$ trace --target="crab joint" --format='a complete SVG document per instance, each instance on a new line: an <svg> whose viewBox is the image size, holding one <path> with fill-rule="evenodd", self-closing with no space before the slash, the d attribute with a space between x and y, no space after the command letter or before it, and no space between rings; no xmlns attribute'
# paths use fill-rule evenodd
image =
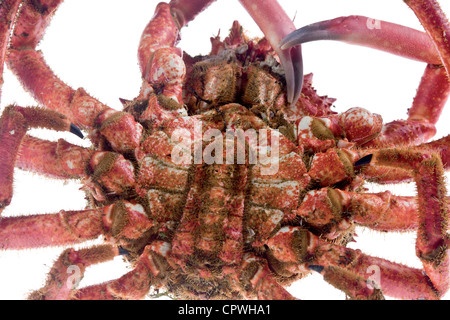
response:
<svg viewBox="0 0 450 320"><path fill-rule="evenodd" d="M92 190L94 197L98 200L103 198L108 195L123 194L132 191L135 184L134 167L132 163L120 154L112 152L96 152L92 157L89 164L89 168L92 172L91 177L84 183Z"/></svg>
<svg viewBox="0 0 450 320"><path fill-rule="evenodd" d="M141 258L144 263L153 276L158 277L158 275L163 275L170 266L168 259L169 254L171 250L171 246L170 243L162 241L156 241L151 244L145 247L144 252Z"/></svg>
<svg viewBox="0 0 450 320"><path fill-rule="evenodd" d="M137 123L131 115L124 112L114 111L116 110L107 109L101 113L97 118L96 123L101 133L106 139L114 150L118 152L125 152L133 150L139 146L141 137L143 132L143 128L141 124Z"/></svg>
<svg viewBox="0 0 450 320"><path fill-rule="evenodd" d="M142 205L133 203L126 201L121 201L104 208L104 215L103 219L105 227L109 229L112 235L116 237L120 236L129 239L137 239L142 236L145 232L149 231L154 225L153 221L148 218Z"/></svg>
<svg viewBox="0 0 450 320"><path fill-rule="evenodd" d="M274 236L267 240L266 245L270 248L272 256L281 263L297 263L305 260L314 255L315 249L318 244L318 238L305 229L302 229L298 227L284 226Z"/></svg>
<svg viewBox="0 0 450 320"><path fill-rule="evenodd" d="M316 182L321 186L327 186L336 184L346 179L354 177L354 168L353 164L358 156L355 151L347 149L329 149L328 152L315 154L312 160L311 167L308 173L312 180Z"/></svg>
<svg viewBox="0 0 450 320"><path fill-rule="evenodd" d="M315 271L321 274L327 282L346 293L351 299L361 299L380 300L384 300L384 296L380 290L370 285L366 279L348 270L333 266L312 265L308 265L308 269Z"/></svg>
<svg viewBox="0 0 450 320"><path fill-rule="evenodd" d="M319 190L313 190L307 193L302 203L297 211L297 215L305 219L307 223L315 227L320 228L332 223L338 223L343 219L342 215L345 208L347 208L350 201L349 195L339 190L330 188L323 188Z"/></svg>

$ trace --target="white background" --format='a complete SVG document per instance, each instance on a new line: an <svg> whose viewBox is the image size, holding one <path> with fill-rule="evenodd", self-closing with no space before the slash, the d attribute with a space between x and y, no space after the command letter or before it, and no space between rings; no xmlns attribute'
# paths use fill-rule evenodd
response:
<svg viewBox="0 0 450 320"><path fill-rule="evenodd" d="M141 82L136 56L139 39L142 31L153 14L157 1L145 0L118 1L114 0L78 0L65 2L57 12L39 48L43 51L46 61L61 79L74 88L83 87L96 98L113 108L122 109L118 98L132 99L138 94ZM411 61L381 52L340 43L320 41L303 45L305 69L307 73L314 72L314 84L320 95L328 95L338 99L335 105L339 112L355 106L363 107L382 115L385 122L406 118L406 111L410 106L425 67L424 63ZM423 30L412 11L402 1L382 0L322 0L308 1L278 0L298 27L318 21L354 14L397 23ZM55 213L62 209L69 210L83 209L85 205L84 199L77 183L54 181L16 170L13 201L2 216L22 215L37 213ZM41 287L47 272L63 248L44 248L29 250L0 252L0 299L24 299L30 291ZM233 20L239 20L251 36L261 36L259 29L236 0L219 0L182 31L182 40L179 46L192 55L208 53L210 48L209 38L216 35L220 28L222 37L227 34ZM369 254L379 256L417 268L421 267L419 260L414 255L415 234L381 234L367 229L358 229L357 243L350 245ZM319 275L312 275L288 289L301 299L345 299L344 295L323 281ZM35 101L25 92L9 71L5 70L1 109L14 102L22 106L36 105ZM81 285L87 285L118 277L128 269L126 265L118 258L113 262L89 268ZM87 145L87 141L82 141L70 134L56 134L33 130L33 134L51 140L62 137L73 143ZM450 111L448 107L442 114L435 139L449 134ZM414 185L401 186L387 186L396 195L415 194ZM444 11L450 14L450 2L441 1Z"/></svg>

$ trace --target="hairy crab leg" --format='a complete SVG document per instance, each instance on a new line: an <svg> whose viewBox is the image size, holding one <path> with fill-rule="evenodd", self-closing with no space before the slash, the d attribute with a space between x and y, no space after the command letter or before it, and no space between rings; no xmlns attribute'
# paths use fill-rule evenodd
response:
<svg viewBox="0 0 450 320"><path fill-rule="evenodd" d="M376 164L372 164L369 166L362 165L355 165L359 171L358 175L366 180L377 183L383 184L396 183L409 182L413 181L413 177L412 173L404 168L381 166ZM447 172L450 168L450 136L445 136L443 138L422 144L415 147L418 150L426 152L433 152L438 153L443 164L444 168ZM376 149L364 149L359 152L360 159L369 156L378 150ZM370 163L369 159L368 163Z"/></svg>
<svg viewBox="0 0 450 320"><path fill-rule="evenodd" d="M71 294L70 298L76 300L100 300L135 299L143 299L150 289L150 286L154 284L152 280L153 276L150 270L143 261L142 257L135 265L135 267L129 272L117 279L98 284L78 289Z"/></svg>
<svg viewBox="0 0 450 320"><path fill-rule="evenodd" d="M117 202L111 205L102 208L74 211L62 211L56 214L49 214L13 217L9 217L0 219L0 248L11 249L21 249L80 243L104 235L108 238L113 237L119 241L119 246L121 240L127 241L138 238L143 234L136 234L136 227L145 233L155 226L139 206L128 202ZM122 252L117 246L105 245L76 251L72 249L66 250L55 263L49 275L46 285L32 294L31 299L67 299L74 288L70 285L64 286L70 278L71 273L75 272L72 267L78 268L77 280L81 280L86 266L110 260Z"/></svg>
<svg viewBox="0 0 450 320"><path fill-rule="evenodd" d="M366 286L373 289L375 288L380 289L385 295L402 299L437 299L445 292L439 292L431 283L427 275L420 269L413 268L384 259L363 254L360 250L351 249L338 246L318 240L320 244L316 251L312 248L317 260L313 262L325 269L323 270L313 267L312 270L318 271L333 285L339 288L342 287L342 283L345 279L333 277L327 277L326 270L331 267L337 267L345 270L356 276L366 279Z"/></svg>
<svg viewBox="0 0 450 320"><path fill-rule="evenodd" d="M113 152L96 152L89 149L72 144L60 139L56 142L47 141L26 135L23 139L15 160L15 167L20 169L39 174L55 179L84 179L85 189L89 189L96 200L103 199L108 195L122 194L128 190L132 190L135 186L134 168L131 162L125 159L121 154Z"/></svg>
<svg viewBox="0 0 450 320"><path fill-rule="evenodd" d="M48 108L59 112L67 116L75 124L83 129L98 129L102 136L106 138L114 149L119 152L132 150L136 148L142 133L142 126L134 121L133 117L126 113L117 111L103 104L88 94L83 88L73 89L58 78L45 62L41 52L35 50L48 25L53 14L63 0L48 0L33 1L29 0L23 3L18 16L7 55L7 62L9 67L17 76L28 91L32 93L36 100ZM90 137L96 141L100 138L92 135Z"/></svg>
<svg viewBox="0 0 450 320"><path fill-rule="evenodd" d="M94 239L103 233L104 228L102 219L103 209L92 209L90 210L68 211L61 211L55 214L47 214L26 216L10 217L5 217L0 219L0 248L7 249L22 249L79 243L88 240Z"/></svg>
<svg viewBox="0 0 450 320"><path fill-rule="evenodd" d="M444 172L442 162L439 156L435 153L396 149L382 149L373 154L371 162L387 166L402 167L410 170L413 172L418 191L418 218L419 222L418 235L416 243L416 250L417 254L424 266L425 271L436 290L440 293L444 293L448 290L449 282L448 275L449 270L448 237L447 231L448 225L448 210L445 183L443 177Z"/></svg>
<svg viewBox="0 0 450 320"><path fill-rule="evenodd" d="M94 285L78 289L72 293L71 298L78 300L104 300L127 299L141 299L150 291L150 286L157 287L162 280L159 276L164 274L166 268L170 268L168 261L170 250L170 243L159 241L155 241L145 247L143 252L134 264L134 269L117 279Z"/></svg>
<svg viewBox="0 0 450 320"><path fill-rule="evenodd" d="M12 194L13 172L20 146L26 134L29 127L38 127L47 128L59 131L70 131L77 135L82 136L80 131L70 123L69 119L62 115L54 111L37 108L24 108L17 106L9 106L4 110L0 120L0 151L2 155L0 159L0 173L2 177L0 184L0 211L11 202Z"/></svg>
<svg viewBox="0 0 450 320"><path fill-rule="evenodd" d="M408 120L430 123L435 125L438 121L449 95L450 87L448 79L448 75L443 67L429 64L427 66L418 89L417 94L410 109L408 109Z"/></svg>
<svg viewBox="0 0 450 320"><path fill-rule="evenodd" d="M240 0L240 2L249 13L265 35L272 47L278 55L280 59L285 72L285 76L287 85L287 102L294 106L300 96L303 84L303 65L300 45L289 49L282 49L279 44L284 37L296 29L292 21L287 15L277 1L267 0L260 1L250 0Z"/></svg>
<svg viewBox="0 0 450 320"><path fill-rule="evenodd" d="M100 245L98 246L77 250L70 248L65 250L54 263L48 275L46 283L44 287L31 293L28 299L37 300L66 300L70 298L74 288L78 285L79 281L83 278L86 268L92 265L108 261L119 255L120 251L116 246L108 245Z"/></svg>
<svg viewBox="0 0 450 320"><path fill-rule="evenodd" d="M60 80L56 76L50 68L46 64L40 51L35 51L36 47L42 38L48 25L54 13L62 2L62 0L44 0L35 2L27 0L22 5L15 26L8 51L8 57L7 61L8 65L19 78L25 87L33 93L36 100L51 109L64 114L80 127L85 128L90 126L86 119L78 119L71 108L72 100L74 99L75 91ZM106 107L95 103L88 107L98 112Z"/></svg>
<svg viewBox="0 0 450 320"><path fill-rule="evenodd" d="M277 282L265 259L254 256L250 254L246 254L243 260L243 264L238 272L233 275L237 278L235 282L241 282L242 287L247 287L250 285L254 291L256 291L259 300L294 300L295 298ZM252 273L248 272L247 274L244 270L254 270Z"/></svg>
<svg viewBox="0 0 450 320"><path fill-rule="evenodd" d="M10 37L11 29L13 25L19 6L22 1L20 0L4 0L0 5L0 98L1 96L3 81L3 72L5 59Z"/></svg>
<svg viewBox="0 0 450 320"><path fill-rule="evenodd" d="M60 139L56 142L47 141L26 135L21 143L15 165L16 168L36 173L55 179L78 179L86 176L86 167L92 155L92 151L88 149L75 145L69 143L62 139Z"/></svg>
<svg viewBox="0 0 450 320"><path fill-rule="evenodd" d="M423 144L417 147L421 150L429 152L435 152L439 154L445 170L449 170L450 168L450 150L449 146L450 144L450 135L449 135L440 139Z"/></svg>
<svg viewBox="0 0 450 320"><path fill-rule="evenodd" d="M342 190L329 188L324 188L308 192L296 212L297 216L302 218L307 224L317 228L333 225L337 228L341 228L350 225L346 222L350 220L373 229L383 231L400 231L417 230L418 223L417 214L418 211L415 197L395 196L388 191L379 193L361 193L347 192Z"/></svg>
<svg viewBox="0 0 450 320"><path fill-rule="evenodd" d="M402 299L437 299L444 292L438 292L430 282L430 278L420 269L413 268L392 262L385 259L364 255L361 251L340 246L326 241L299 227L286 226L281 229L266 242L274 262L273 266L293 272L299 272L301 265L305 264L308 269L321 273L328 282L343 291L352 298L357 299L382 298L381 293L376 289L381 289L382 294ZM353 285L349 288L349 283Z"/></svg>
<svg viewBox="0 0 450 320"><path fill-rule="evenodd" d="M40 1L24 0L20 9L19 17L15 23L14 32L11 41L11 47L35 49L38 44L44 35L45 31L51 20L55 12L63 0L40 0Z"/></svg>
<svg viewBox="0 0 450 320"><path fill-rule="evenodd" d="M88 95L83 89L74 90L67 85L57 77L45 62L41 52L30 49L26 49L20 50L13 47L8 50L8 59L7 63L10 68L28 90L33 93L34 98L40 103L50 109L62 113L72 120L76 125L83 129L94 128L94 116L108 108ZM76 105L84 105L84 108L77 109Z"/></svg>
<svg viewBox="0 0 450 320"><path fill-rule="evenodd" d="M175 47L179 39L179 30L193 20L197 15L208 7L214 0L196 0L192 1L180 0L173 0L168 3L159 3L156 8L154 16L145 28L141 36L138 52L138 59L143 78L145 81L141 90L140 98L144 98L155 89L149 89L149 85L154 88L162 87L162 93L166 96L171 98L182 105L182 89L184 77L186 72L185 65L182 59L182 49Z"/></svg>
<svg viewBox="0 0 450 320"><path fill-rule="evenodd" d="M297 216L302 217L309 225L320 228L325 225L334 224L339 228L339 224L346 225L345 221L350 220L362 226L368 227L372 229L385 232L392 231L416 231L419 226L417 197L413 196L397 196L388 191L376 193L362 193L348 192L343 190L328 188L321 189L308 192L296 212ZM450 209L449 197L445 197L447 204L447 208Z"/></svg>
<svg viewBox="0 0 450 320"><path fill-rule="evenodd" d="M213 1L200 0L200 1L173 1L169 3L159 3L155 10L155 14L143 31L140 40L138 51L138 59L143 81L138 100L146 104L145 108L140 107L141 111L135 112L130 110L141 123L146 123L155 128L162 122L188 115L183 105L182 95L183 83L186 72L186 67L182 57L182 49L175 47L179 39L179 29L187 23Z"/></svg>
<svg viewBox="0 0 450 320"><path fill-rule="evenodd" d="M180 49L174 46L178 40L180 25L179 27L172 16L171 7L168 3L159 3L156 8L154 16L145 28L142 34L138 51L138 59L143 78L152 86L161 86L164 95L169 96L177 102L182 104L182 81L185 75L185 66L181 57L182 53ZM180 12L177 11L180 17Z"/></svg>

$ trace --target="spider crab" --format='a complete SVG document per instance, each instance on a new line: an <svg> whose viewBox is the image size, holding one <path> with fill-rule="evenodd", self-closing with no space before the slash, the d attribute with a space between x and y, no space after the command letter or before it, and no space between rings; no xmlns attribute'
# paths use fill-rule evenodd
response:
<svg viewBox="0 0 450 320"><path fill-rule="evenodd" d="M163 287L182 298L241 298L292 299L284 287L311 272L319 272L327 282L342 290L351 298L376 299L385 295L408 299L437 299L448 290L448 212L443 172L449 165L448 137L429 142L450 90L447 76L450 65L450 27L437 2L429 0L405 1L414 11L426 29L427 34L381 21L381 28L367 28L367 17L353 17L322 22L297 30L276 1L240 1L267 36L260 41L246 39L238 23L234 23L227 39L212 38L213 49L209 56L189 57L176 47L180 29L214 1L174 1L159 4L154 16L143 32L138 52L143 84L138 97L131 101L123 100L124 111L116 111L101 103L82 89L72 89L56 77L35 49L60 1L2 1L0 30L2 57L24 85L46 109L11 106L6 108L0 121L1 159L0 199L4 208L11 202L14 166L59 179L82 179L90 205L88 209L51 214L0 218L0 248L17 249L74 244L103 236L106 244L77 250L67 248L54 264L44 287L31 294L30 298L49 299L108 299L144 297L151 287ZM311 86L311 76L302 74L300 43L320 39L336 39L369 46L426 62L426 69L407 119L383 124L380 116L358 107L337 115L329 109L334 99L318 96ZM354 224L385 231L417 230L416 250L424 269L410 268L345 247L352 240ZM71 269L77 268L81 277L88 266L110 260L123 254L134 268L118 279L84 288L70 286ZM86 131L94 148L83 148L65 141L51 142L29 136L26 132L31 126L71 132L81 137ZM395 196L388 192L364 194L363 179L384 183L416 181L418 197ZM176 161L174 152L181 138L189 142L177 150L195 160L198 154L209 156L215 161ZM251 154L277 156L268 162L252 162ZM378 283L371 282L374 266L380 277ZM245 157L239 160L239 150L245 150Z"/></svg>

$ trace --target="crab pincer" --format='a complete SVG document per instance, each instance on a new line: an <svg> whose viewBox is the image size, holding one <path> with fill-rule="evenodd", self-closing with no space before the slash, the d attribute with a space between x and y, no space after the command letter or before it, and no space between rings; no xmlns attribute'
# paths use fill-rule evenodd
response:
<svg viewBox="0 0 450 320"><path fill-rule="evenodd" d="M285 50L304 43L321 40L332 40L345 42L351 44L369 47L375 49L384 51L404 57L425 62L432 64L440 64L441 62L439 55L433 44L431 39L424 32L396 24L363 16L352 15L354 16L341 17L330 20L326 20L308 25L294 31L281 40L280 45L281 50ZM399 46L399 40L403 42Z"/></svg>
<svg viewBox="0 0 450 320"><path fill-rule="evenodd" d="M299 45L284 49L280 45L280 41L287 35L296 29L292 21L287 15L278 2L267 0L258 1L250 0L240 0L240 2L252 17L264 34L279 57L285 73L287 92L287 102L294 105L300 96L303 84L303 66L301 48Z"/></svg>

